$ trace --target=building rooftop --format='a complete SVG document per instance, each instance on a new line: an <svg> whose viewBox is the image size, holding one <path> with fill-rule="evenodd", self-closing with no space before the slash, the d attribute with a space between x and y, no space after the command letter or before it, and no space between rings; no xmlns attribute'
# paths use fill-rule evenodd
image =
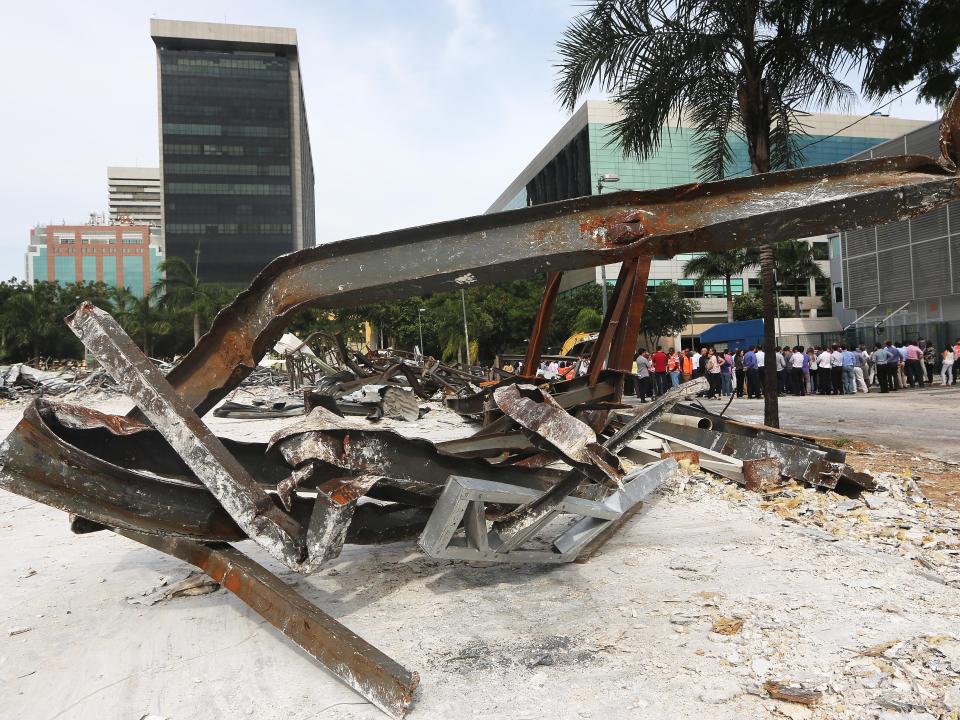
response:
<svg viewBox="0 0 960 720"><path fill-rule="evenodd" d="M297 45L296 29L290 28L171 20L152 18L150 22L150 33L153 40L159 46L182 48L225 49L245 49L249 50L295 52Z"/></svg>
<svg viewBox="0 0 960 720"><path fill-rule="evenodd" d="M108 179L139 179L158 180L160 176L160 172L158 167L137 167L107 166L107 173Z"/></svg>

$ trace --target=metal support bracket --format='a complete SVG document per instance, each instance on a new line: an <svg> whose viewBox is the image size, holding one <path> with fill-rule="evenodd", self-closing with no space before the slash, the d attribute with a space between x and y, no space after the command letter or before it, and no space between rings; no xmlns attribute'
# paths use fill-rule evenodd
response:
<svg viewBox="0 0 960 720"><path fill-rule="evenodd" d="M431 515L419 540L419 545L424 552L434 558L504 562L571 563L591 541L663 483L679 467L674 459L666 459L639 469L625 477L623 488L614 492L600 502L566 496L554 510L518 541L513 537L505 542L497 531L489 527L486 517L486 505L522 505L540 496L537 491L495 482L451 476ZM562 514L579 516L578 520L551 541L535 549L522 546L529 541L552 520Z"/></svg>

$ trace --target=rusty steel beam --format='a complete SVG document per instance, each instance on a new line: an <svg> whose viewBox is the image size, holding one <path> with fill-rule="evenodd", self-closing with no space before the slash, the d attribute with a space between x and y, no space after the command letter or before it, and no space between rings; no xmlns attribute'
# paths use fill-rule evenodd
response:
<svg viewBox="0 0 960 720"><path fill-rule="evenodd" d="M590 361L590 366L588 375L590 384L594 384L599 376L600 371L605 368L606 362L609 356L609 351L620 328L621 320L627 308L637 267L634 259L624 262L618 275L613 294L613 302L609 304L598 337L593 346Z"/></svg>
<svg viewBox="0 0 960 720"><path fill-rule="evenodd" d="M186 464L203 483L242 530L275 558L294 569L299 569L306 558L306 548L303 530L296 520L281 509L211 431L109 314L85 301L67 321L68 325L109 374L135 402L154 427L177 452Z"/></svg>
<svg viewBox="0 0 960 720"><path fill-rule="evenodd" d="M612 348L611 355L610 367L628 372L632 371L632 365L647 295L647 286L652 258L649 254L636 258L637 266L627 315L622 333L619 339L619 343Z"/></svg>
<svg viewBox="0 0 960 720"><path fill-rule="evenodd" d="M728 249L905 219L928 212L960 197L954 149L946 146L942 163L920 156L882 158L792 170L642 192L615 192L412 228L320 245L275 259L215 320L210 330L169 374L169 382L201 416L243 380L298 310L312 306L338 308L438 291L450 291L474 282L486 283L619 261L633 257ZM960 113L948 111L944 120L954 137L960 137Z"/></svg>
<svg viewBox="0 0 960 720"><path fill-rule="evenodd" d="M547 281L531 334L527 350L523 362L523 372L518 374L524 377L532 378L536 376L536 372L545 345L563 274L562 272L550 272Z"/></svg>
<svg viewBox="0 0 960 720"><path fill-rule="evenodd" d="M158 537L125 530L116 530L117 533L196 566L231 592L316 660L332 674L392 718L403 718L408 710L420 679L417 673L408 670L312 604L270 572L230 545L217 543L205 544L181 538Z"/></svg>

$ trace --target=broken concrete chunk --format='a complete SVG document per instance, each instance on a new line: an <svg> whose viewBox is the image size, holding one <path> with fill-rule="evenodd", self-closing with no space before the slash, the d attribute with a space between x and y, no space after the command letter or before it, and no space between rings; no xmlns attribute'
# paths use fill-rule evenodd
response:
<svg viewBox="0 0 960 720"><path fill-rule="evenodd" d="M740 632L744 623L743 619L730 617L718 616L714 618L711 629L712 632L722 635L734 635Z"/></svg>

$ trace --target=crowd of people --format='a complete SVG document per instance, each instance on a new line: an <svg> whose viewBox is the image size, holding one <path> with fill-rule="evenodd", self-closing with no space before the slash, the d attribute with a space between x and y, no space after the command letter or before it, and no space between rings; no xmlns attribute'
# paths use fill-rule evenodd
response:
<svg viewBox="0 0 960 720"><path fill-rule="evenodd" d="M953 369L960 354L960 339L939 350L924 338L902 342L885 341L868 350L863 343L855 347L837 344L827 347L782 347L770 361L776 364L776 392L781 395L852 395L858 392L868 393L874 387L884 394L908 388L921 389L932 386L937 373L943 386L956 385L958 376ZM637 353L635 382L637 398L644 402L666 392L669 388L699 377L706 377L710 388L704 393L708 399L733 396L761 399L767 391L765 373L767 359L762 348L751 346L745 350L715 350L711 347L702 347L699 351L656 348L653 354L642 348Z"/></svg>

